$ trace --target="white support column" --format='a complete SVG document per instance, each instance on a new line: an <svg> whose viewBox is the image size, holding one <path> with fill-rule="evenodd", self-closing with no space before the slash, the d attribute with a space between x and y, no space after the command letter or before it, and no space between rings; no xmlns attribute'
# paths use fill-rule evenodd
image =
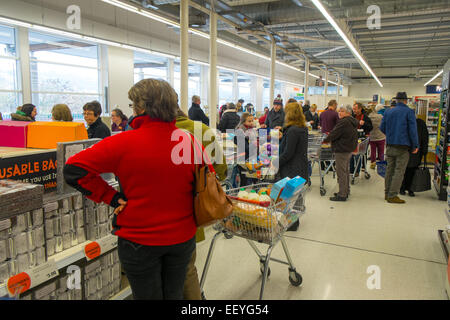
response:
<svg viewBox="0 0 450 320"><path fill-rule="evenodd" d="M329 76L328 67L326 67L325 70L325 80L324 97L324 105L326 108L328 101L328 84Z"/></svg>
<svg viewBox="0 0 450 320"><path fill-rule="evenodd" d="M209 106L209 100L210 96L209 91L209 67L205 65L201 65L200 68L200 93L201 101L204 101L204 104Z"/></svg>
<svg viewBox="0 0 450 320"><path fill-rule="evenodd" d="M306 59L305 64L305 68L304 85L304 93L305 101L309 99L309 79L310 67L310 63L309 59Z"/></svg>
<svg viewBox="0 0 450 320"><path fill-rule="evenodd" d="M189 0L181 0L180 3L180 61L180 77L181 81L180 86L180 108L187 114L189 106L188 87L188 69L189 47L189 39L188 35L189 23Z"/></svg>
<svg viewBox="0 0 450 320"><path fill-rule="evenodd" d="M237 103L240 98L238 97L239 93L238 82L238 77L237 72L233 72L233 87L232 91L233 97L233 103L237 104Z"/></svg>
<svg viewBox="0 0 450 320"><path fill-rule="evenodd" d="M168 58L168 59L167 78L169 83L173 88L175 87L174 80L174 59L172 58Z"/></svg>
<svg viewBox="0 0 450 320"><path fill-rule="evenodd" d="M275 80L275 76L276 56L276 44L275 40L273 36L271 36L271 41L272 39L271 46L271 58L270 77L270 86L269 105L274 98Z"/></svg>
<svg viewBox="0 0 450 320"><path fill-rule="evenodd" d="M257 104L257 77L255 76L251 76L251 82L250 89L251 101L248 102L250 102L254 105L255 111L257 111L259 106Z"/></svg>
<svg viewBox="0 0 450 320"><path fill-rule="evenodd" d="M213 5L210 14L210 38L209 67L209 102L208 102L210 113L210 127L214 129L216 128L217 112L218 97L217 92L217 33L217 15L214 11Z"/></svg>
<svg viewBox="0 0 450 320"><path fill-rule="evenodd" d="M31 90L30 68L29 45L28 33L28 29L24 27L18 27L18 37L20 65L20 69L19 74L21 74L22 103L23 104L28 103L32 103ZM11 110L12 112L16 112L16 110ZM34 102L37 104L37 101Z"/></svg>
<svg viewBox="0 0 450 320"><path fill-rule="evenodd" d="M338 83L337 87L336 100L339 106L340 97L340 94L341 80L340 74L337 74L338 82L336 83Z"/></svg>
<svg viewBox="0 0 450 320"><path fill-rule="evenodd" d="M263 101L263 85L264 81L263 78L258 76L257 78L256 76L256 85L255 89L256 93L255 107L257 111L262 111L264 110Z"/></svg>

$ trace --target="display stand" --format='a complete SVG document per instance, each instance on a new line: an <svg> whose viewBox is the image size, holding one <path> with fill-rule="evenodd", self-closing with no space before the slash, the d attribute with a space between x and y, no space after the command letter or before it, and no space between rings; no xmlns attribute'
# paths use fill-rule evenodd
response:
<svg viewBox="0 0 450 320"><path fill-rule="evenodd" d="M448 142L449 138L449 99L448 88L442 91L441 96L439 115L439 122L437 136L436 156L434 170L434 177L433 181L439 200L445 201L447 198L448 174L448 162L450 159L450 150Z"/></svg>

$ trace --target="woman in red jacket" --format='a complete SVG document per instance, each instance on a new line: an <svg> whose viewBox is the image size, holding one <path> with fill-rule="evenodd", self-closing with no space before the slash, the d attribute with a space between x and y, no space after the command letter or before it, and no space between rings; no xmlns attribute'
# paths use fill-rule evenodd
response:
<svg viewBox="0 0 450 320"><path fill-rule="evenodd" d="M134 129L105 139L68 159L64 171L65 181L94 201L107 203L116 208L113 233L119 237L118 242L119 257L130 284L134 299L183 299L183 287L187 266L195 247L196 226L193 214L193 204L194 160L187 164L176 164L171 154L180 141L172 141L178 107L176 93L166 81L151 79L144 79L133 86L128 93L128 97L133 103L135 117L129 125ZM99 174L112 171L120 180L123 193L118 193L101 178Z"/></svg>

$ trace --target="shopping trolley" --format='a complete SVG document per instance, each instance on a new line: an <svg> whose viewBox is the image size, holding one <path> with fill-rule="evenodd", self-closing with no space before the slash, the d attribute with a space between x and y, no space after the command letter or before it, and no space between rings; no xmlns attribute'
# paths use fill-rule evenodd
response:
<svg viewBox="0 0 450 320"><path fill-rule="evenodd" d="M351 184L353 185L355 182L356 175L358 171L357 168L361 167L361 169L364 169L364 175L365 179L370 179L371 175L367 172L367 154L369 143L369 139L370 138L366 137L358 141L358 145L356 151L353 153L355 156L352 161L354 161L354 166L355 170L354 171L352 175L351 173Z"/></svg>
<svg viewBox="0 0 450 320"><path fill-rule="evenodd" d="M308 159L311 163L311 173L314 168L314 166L317 162L319 168L320 188L320 195L323 196L326 194L326 190L324 186L324 178L333 168L333 178L335 178L335 161L334 154L331 149L330 145L326 145L322 144L323 140L327 137L325 134L317 134L315 135L310 135L308 139Z"/></svg>
<svg viewBox="0 0 450 320"><path fill-rule="evenodd" d="M217 231L211 242L200 282L200 287L202 292L205 283L216 241L220 235L229 233L238 237L245 238L258 257L260 262L260 271L263 277L261 286L259 299L263 298L266 280L270 274L269 260L288 265L289 279L290 283L295 286L300 286L303 280L301 276L295 269L284 238L284 234L289 227L299 218L300 214L305 213L305 204L304 197L306 188L303 188L298 191L289 199L265 207L258 204L239 200L236 197L240 189L234 189L227 191L228 196L232 199L233 205L233 211L231 215L214 226ZM281 243L288 262L280 260L271 257L272 250L279 240ZM247 186L247 191L256 190L270 187L269 183L263 183L255 185ZM269 245L266 255L262 254L253 241Z"/></svg>

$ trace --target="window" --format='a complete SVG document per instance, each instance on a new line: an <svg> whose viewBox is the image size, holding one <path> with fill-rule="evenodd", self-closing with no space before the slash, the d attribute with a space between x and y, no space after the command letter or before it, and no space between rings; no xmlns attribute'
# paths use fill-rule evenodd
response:
<svg viewBox="0 0 450 320"><path fill-rule="evenodd" d="M189 64L188 67L188 97L189 104L193 95L201 96L201 66L194 64ZM180 61L174 61L174 88L178 95L180 92L181 74L180 72L181 68L180 67ZM202 101L202 104L206 104L206 101Z"/></svg>
<svg viewBox="0 0 450 320"><path fill-rule="evenodd" d="M263 108L267 107L271 108L272 106L273 100L269 99L270 93L270 81L265 79L264 78L263 89ZM273 99L279 94L281 94L281 82L277 81L275 81L274 88L274 95ZM283 103L287 102L288 101L282 95Z"/></svg>
<svg viewBox="0 0 450 320"><path fill-rule="evenodd" d="M100 77L99 56L99 47L91 43L58 36L52 36L29 31L31 85L32 101L38 108L37 120L51 120L51 110L54 105L60 103L67 104L72 111L75 120L83 119L82 108L85 103L96 99L103 104L103 96Z"/></svg>
<svg viewBox="0 0 450 320"><path fill-rule="evenodd" d="M250 103L254 104L251 87L252 83L252 77L247 75L239 74L238 75L238 93L239 99L244 99L244 106L248 103Z"/></svg>
<svg viewBox="0 0 450 320"><path fill-rule="evenodd" d="M219 106L222 106L223 104L231 102L236 103L236 101L234 101L233 92L233 72L229 71L219 71Z"/></svg>
<svg viewBox="0 0 450 320"><path fill-rule="evenodd" d="M141 80L148 78L162 79L167 81L168 71L168 58L157 56L152 55L139 52L134 52L134 81L135 83Z"/></svg>
<svg viewBox="0 0 450 320"><path fill-rule="evenodd" d="M21 87L18 78L17 70L19 61L17 55L15 36L15 28L3 26L0 25L0 112L2 113L3 119L10 119L10 114L15 112L18 106L22 104L21 97Z"/></svg>

